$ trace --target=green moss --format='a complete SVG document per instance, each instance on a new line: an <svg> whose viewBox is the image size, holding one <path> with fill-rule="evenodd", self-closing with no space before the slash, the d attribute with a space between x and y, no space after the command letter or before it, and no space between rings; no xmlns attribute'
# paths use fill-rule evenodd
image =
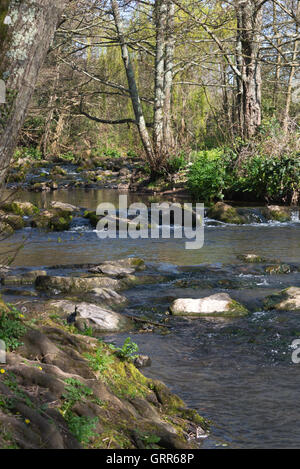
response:
<svg viewBox="0 0 300 469"><path fill-rule="evenodd" d="M271 275L280 274L287 274L291 273L291 268L289 265L285 264L279 264L275 265L268 266L265 268L265 272Z"/></svg>
<svg viewBox="0 0 300 469"><path fill-rule="evenodd" d="M93 227L96 227L101 217L97 215L95 211L85 211L84 214L84 218L88 218L91 223Z"/></svg>
<svg viewBox="0 0 300 469"><path fill-rule="evenodd" d="M228 312L224 313L226 317L227 316L232 316L236 317L243 316L247 314L248 314L248 310L241 304L238 302L234 300L232 300L229 306L229 308Z"/></svg>
<svg viewBox="0 0 300 469"><path fill-rule="evenodd" d="M103 376L105 380L117 396L121 398L128 397L130 398L141 397L145 398L150 392L149 387L149 380L145 376L141 374L133 364L128 362L124 362L115 357L113 361L110 365L108 370L104 371Z"/></svg>
<svg viewBox="0 0 300 469"><path fill-rule="evenodd" d="M243 255L238 255L237 258L242 261L248 263L260 263L265 262L265 259L262 257L258 255L254 254L241 254Z"/></svg>

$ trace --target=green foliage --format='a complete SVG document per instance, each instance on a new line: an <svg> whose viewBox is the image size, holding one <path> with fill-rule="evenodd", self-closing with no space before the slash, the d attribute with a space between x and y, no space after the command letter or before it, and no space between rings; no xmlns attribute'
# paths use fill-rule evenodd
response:
<svg viewBox="0 0 300 469"><path fill-rule="evenodd" d="M24 343L21 340L26 332L26 328L21 321L20 317L21 313L14 307L8 304L8 310L4 309L0 304L0 339L4 341L8 350L12 351L16 349Z"/></svg>
<svg viewBox="0 0 300 469"><path fill-rule="evenodd" d="M167 162L167 171L172 174L177 172L185 168L186 164L186 161L185 156L182 152L180 155L174 156L169 158Z"/></svg>
<svg viewBox="0 0 300 469"><path fill-rule="evenodd" d="M66 153L60 155L59 157L61 160L65 160L67 162L75 162L77 158L76 157L72 151L70 151Z"/></svg>
<svg viewBox="0 0 300 469"><path fill-rule="evenodd" d="M69 378L65 380L66 385L65 390L65 391L62 397L64 398L66 402L68 407L72 407L75 403L79 401L83 398L86 397L93 395L93 391L87 386L82 383L78 380L74 378Z"/></svg>
<svg viewBox="0 0 300 469"><path fill-rule="evenodd" d="M4 378L3 382L12 392L13 390L14 395L24 401L27 406L31 408L33 408L33 404L27 394L21 389L19 384L17 381L16 375L10 371L5 375L5 380ZM5 405L6 403L6 408L9 409L13 407L14 402L14 398L5 398L3 404Z"/></svg>
<svg viewBox="0 0 300 469"><path fill-rule="evenodd" d="M93 396L93 390L75 378L69 378L65 380L66 385L64 394L63 395L64 402L61 409L61 412L66 421L71 432L78 440L80 442L86 445L88 444L90 439L94 436L94 432L98 419L84 416L79 416L72 412L72 408L76 403Z"/></svg>
<svg viewBox="0 0 300 469"><path fill-rule="evenodd" d="M85 356L88 360L91 367L94 371L98 371L102 373L106 370L113 361L113 357L112 356L107 354L106 351L103 346L100 346L97 350L95 354L96 355L86 354Z"/></svg>
<svg viewBox="0 0 300 469"><path fill-rule="evenodd" d="M137 157L137 153L133 150L128 150L127 153L127 157L134 158L136 158Z"/></svg>
<svg viewBox="0 0 300 469"><path fill-rule="evenodd" d="M34 147L30 147L24 148L23 147L17 149L14 154L14 159L17 160L21 158L29 158L33 160L41 160L42 158L42 152L38 149Z"/></svg>
<svg viewBox="0 0 300 469"><path fill-rule="evenodd" d="M188 187L193 196L205 201L210 201L214 199L223 199L225 190L227 185L227 178L226 167L222 158L223 154L222 150L218 149L214 149L210 151L202 151L197 154L195 161L191 167L188 176Z"/></svg>
<svg viewBox="0 0 300 469"><path fill-rule="evenodd" d="M130 360L135 357L139 349L137 344L132 341L130 337L128 337L121 348L117 348L117 354L119 358L127 360Z"/></svg>
<svg viewBox="0 0 300 469"><path fill-rule="evenodd" d="M74 413L70 412L67 419L66 418L70 432L77 438L77 440L81 443L87 446L90 440L94 435L94 432L99 418L95 418L75 415Z"/></svg>
<svg viewBox="0 0 300 469"><path fill-rule="evenodd" d="M241 170L241 174L233 185L233 189L253 193L260 199L265 198L269 200L282 201L286 202L290 200L294 191L297 191L300 185L300 155L284 155L280 158L267 155L256 155L242 164Z"/></svg>
<svg viewBox="0 0 300 469"><path fill-rule="evenodd" d="M210 201L217 199L240 197L242 193L249 193L252 199L289 203L295 190L296 193L300 185L300 156L298 152L276 156L264 153L265 149L258 145L249 150L249 154L238 161L238 153L226 148L200 152L194 156L195 160L189 172L188 179L188 187L194 197L203 201ZM247 145L242 142L235 142L239 147L239 154Z"/></svg>
<svg viewBox="0 0 300 469"><path fill-rule="evenodd" d="M154 434L150 434L146 433L136 430L136 432L139 438L144 444L146 447L146 449L155 449L157 448L157 444L160 442L161 438L158 436Z"/></svg>

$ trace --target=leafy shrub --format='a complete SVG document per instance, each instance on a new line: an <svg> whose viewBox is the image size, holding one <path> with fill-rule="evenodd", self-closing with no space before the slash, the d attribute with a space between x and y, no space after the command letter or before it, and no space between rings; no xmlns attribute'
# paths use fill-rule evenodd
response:
<svg viewBox="0 0 300 469"><path fill-rule="evenodd" d="M184 154L179 154L181 155L174 156L169 158L167 162L167 171L172 174L177 172L185 168L186 164L186 160Z"/></svg>
<svg viewBox="0 0 300 469"><path fill-rule="evenodd" d="M195 160L189 171L188 180L188 187L195 198L205 201L210 201L227 197L239 199L242 193L248 193L253 200L263 200L288 203L293 199L294 202L300 186L300 154L296 152L277 156L264 153L258 144L248 150L247 145L241 144L240 153L246 148L246 155L241 154L239 163L237 153L228 149L214 149L210 151L202 151L194 156Z"/></svg>
<svg viewBox="0 0 300 469"><path fill-rule="evenodd" d="M76 437L79 442L83 444L87 446L91 438L95 435L94 431L98 422L98 418L94 417L96 418L75 415L74 413L70 412L67 419L68 426L71 433Z"/></svg>
<svg viewBox="0 0 300 469"><path fill-rule="evenodd" d="M89 361L89 363L91 367L94 371L98 371L101 373L106 370L113 361L113 357L112 356L107 354L104 348L100 346L97 350L95 354L96 355L86 354L85 356Z"/></svg>
<svg viewBox="0 0 300 469"><path fill-rule="evenodd" d="M199 152L196 157L195 161L191 167L188 176L188 187L193 196L204 201L210 201L214 199L223 199L227 183L227 177L226 166L220 155L221 154L218 149L216 150Z"/></svg>
<svg viewBox="0 0 300 469"><path fill-rule="evenodd" d="M291 200L293 193L299 189L300 185L300 156L294 155L285 155L280 158L262 155L256 155L244 163L241 168L242 173L236 181L235 188L244 192L250 192L255 194L259 198L264 198L271 200L287 202Z"/></svg>
<svg viewBox="0 0 300 469"><path fill-rule="evenodd" d="M74 162L76 159L76 157L72 151L70 151L66 153L60 155L60 159L64 160L68 162Z"/></svg>
<svg viewBox="0 0 300 469"><path fill-rule="evenodd" d="M64 394L62 396L64 400L61 410L61 412L68 425L70 432L77 438L80 443L87 445L92 437L94 436L94 432L99 418L94 418L76 415L72 410L73 406L78 402L93 397L93 390L75 378L69 378L65 380L66 385Z"/></svg>
<svg viewBox="0 0 300 469"><path fill-rule="evenodd" d="M19 148L15 151L14 155L14 159L19 160L17 159L24 158L29 158L33 160L41 160L43 155L42 156L42 152L38 149L34 147L29 147L25 148Z"/></svg>
<svg viewBox="0 0 300 469"><path fill-rule="evenodd" d="M121 153L118 151L112 148L110 149L108 149L104 150L104 156L112 158L119 158L121 157Z"/></svg>
<svg viewBox="0 0 300 469"><path fill-rule="evenodd" d="M137 353L139 349L137 344L132 341L130 337L128 337L125 341L122 347L117 349L117 354L119 358L127 360L134 358Z"/></svg>
<svg viewBox="0 0 300 469"><path fill-rule="evenodd" d="M9 309L7 310L0 307L0 339L4 341L6 345L8 350L11 351L16 349L23 344L21 340L26 332L26 328L21 321L21 313L14 307L10 305L7 305Z"/></svg>

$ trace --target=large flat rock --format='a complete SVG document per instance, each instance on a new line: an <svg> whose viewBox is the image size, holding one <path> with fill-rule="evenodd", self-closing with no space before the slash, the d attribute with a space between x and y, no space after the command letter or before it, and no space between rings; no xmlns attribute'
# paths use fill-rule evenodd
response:
<svg viewBox="0 0 300 469"><path fill-rule="evenodd" d="M247 314L246 308L234 300L226 293L219 293L206 297L197 299L185 298L181 298L174 301L171 306L170 311L173 315L182 316L204 316L215 315L235 317Z"/></svg>
<svg viewBox="0 0 300 469"><path fill-rule="evenodd" d="M58 300L49 302L48 309L59 314L70 317L78 328L78 329L83 330L86 328L91 327L96 332L119 332L131 329L133 328L133 322L126 317L109 309L105 309L97 305L85 302L76 302L64 300Z"/></svg>

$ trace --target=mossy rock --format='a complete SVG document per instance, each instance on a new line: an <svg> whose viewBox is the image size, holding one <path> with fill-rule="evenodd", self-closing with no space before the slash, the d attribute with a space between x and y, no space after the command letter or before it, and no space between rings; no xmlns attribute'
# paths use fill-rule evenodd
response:
<svg viewBox="0 0 300 469"><path fill-rule="evenodd" d="M75 277L51 276L41 276L36 278L36 288L40 290L58 290L64 292L75 292L82 293L89 292L96 288L110 288L114 290L119 290L124 288L122 283L118 280L107 277L100 276L87 278Z"/></svg>
<svg viewBox="0 0 300 469"><path fill-rule="evenodd" d="M239 214L237 209L228 204L222 202L218 202L208 209L208 216L213 219L220 221L224 223L233 224L244 224L248 222L247 218L244 216Z"/></svg>
<svg viewBox="0 0 300 469"><path fill-rule="evenodd" d="M72 217L70 216L64 216L66 217L60 216L54 216L56 217L52 217L49 223L49 227L51 231L66 231L70 228L71 220L72 222Z"/></svg>
<svg viewBox="0 0 300 469"><path fill-rule="evenodd" d="M266 259L256 254L243 254L237 256L238 259L246 263L262 263L266 261Z"/></svg>
<svg viewBox="0 0 300 469"><path fill-rule="evenodd" d="M286 264L273 264L275 265L270 265L265 268L265 272L271 275L287 274L291 273L293 269L292 268L290 265Z"/></svg>
<svg viewBox="0 0 300 469"><path fill-rule="evenodd" d="M64 231L69 230L72 219L72 215L68 215L62 216L57 215L55 210L45 210L34 217L31 222L31 226L36 228L49 230L52 231Z"/></svg>
<svg viewBox="0 0 300 469"><path fill-rule="evenodd" d="M27 272L23 274L17 275L8 275L2 278L2 284L5 285L30 285L35 283L36 278L42 276L46 276L48 272L41 270L37 270L35 271Z"/></svg>
<svg viewBox="0 0 300 469"><path fill-rule="evenodd" d="M300 287L289 287L277 293L268 296L264 301L264 307L266 310L289 311L300 311Z"/></svg>
<svg viewBox="0 0 300 469"><path fill-rule="evenodd" d="M14 230L11 225L5 222L1 221L0 222L0 237L4 237L12 235L14 232Z"/></svg>
<svg viewBox="0 0 300 469"><path fill-rule="evenodd" d="M51 175L54 176L65 176L67 173L67 171L61 167L59 166L54 166L51 171Z"/></svg>
<svg viewBox="0 0 300 469"><path fill-rule="evenodd" d="M14 230L18 230L24 228L25 224L25 222L23 218L20 215L8 214L3 217L3 219L0 215L0 220L1 218L4 222L9 224Z"/></svg>
<svg viewBox="0 0 300 469"><path fill-rule="evenodd" d="M14 201L12 202L8 202L1 204L0 208L6 212L10 212L16 215L25 216L31 216L36 214L40 211L39 210L35 205L29 202L26 202Z"/></svg>
<svg viewBox="0 0 300 469"><path fill-rule="evenodd" d="M286 207L277 205L270 205L261 209L261 212L266 219L268 220L272 220L280 222L287 222L291 220L292 212L290 207Z"/></svg>
<svg viewBox="0 0 300 469"><path fill-rule="evenodd" d="M241 304L234 300L226 293L218 293L207 297L198 299L186 298L181 298L176 300L170 305L170 313L176 316L199 317L240 317L248 314L248 310Z"/></svg>
<svg viewBox="0 0 300 469"><path fill-rule="evenodd" d="M96 227L98 223L98 222L101 218L100 216L96 215L96 212L94 211L88 211L88 210L84 212L84 218L88 219L94 228L95 227Z"/></svg>

